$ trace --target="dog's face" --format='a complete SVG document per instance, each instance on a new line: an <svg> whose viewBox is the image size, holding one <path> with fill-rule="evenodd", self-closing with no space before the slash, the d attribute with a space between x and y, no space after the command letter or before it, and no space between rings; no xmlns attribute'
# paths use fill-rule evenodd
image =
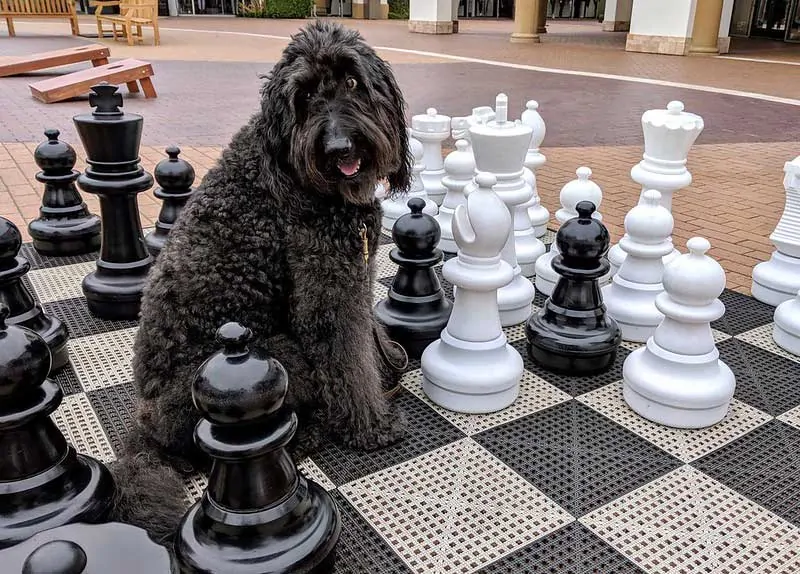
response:
<svg viewBox="0 0 800 574"><path fill-rule="evenodd" d="M272 72L262 94L262 109L268 126L273 126L268 138L279 137L276 143L281 146L293 171L306 189L327 193L338 193L349 202L365 204L373 201L375 184L381 177L388 177L393 193L409 189L411 161L407 138L404 101L390 68L363 40L357 32L329 22L315 21L295 36Z"/></svg>

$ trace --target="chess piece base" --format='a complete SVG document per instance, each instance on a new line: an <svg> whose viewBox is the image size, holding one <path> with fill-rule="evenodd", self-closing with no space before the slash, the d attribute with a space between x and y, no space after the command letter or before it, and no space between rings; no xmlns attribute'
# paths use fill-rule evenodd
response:
<svg viewBox="0 0 800 574"><path fill-rule="evenodd" d="M784 350L794 355L800 355L800 301L796 296L778 306L774 314L773 339L778 346Z"/></svg>
<svg viewBox="0 0 800 574"><path fill-rule="evenodd" d="M406 309L401 308L388 297L377 303L374 310L377 318L382 324L386 326L389 337L403 347L410 358L419 359L426 347L440 337L442 331L448 323L452 310L452 303L444 297L441 291L432 297L430 302L426 304L408 304Z"/></svg>
<svg viewBox="0 0 800 574"><path fill-rule="evenodd" d="M537 238L533 227L521 232L515 231L515 246L518 264L521 270L523 276L530 279L535 276L535 265L537 260L546 253L546 248L542 242Z"/></svg>
<svg viewBox="0 0 800 574"><path fill-rule="evenodd" d="M641 343L645 343L665 317L656 307L655 302L657 295L663 291L663 284L647 285L633 284L617 275L612 282L601 290L603 299L607 312L616 322L619 326L622 334L622 340Z"/></svg>
<svg viewBox="0 0 800 574"><path fill-rule="evenodd" d="M61 257L85 254L100 250L101 240L101 225L100 218L94 214L82 219L38 219L31 222L28 227L34 249L39 253L46 256Z"/></svg>
<svg viewBox="0 0 800 574"><path fill-rule="evenodd" d="M645 347L637 349L630 354L623 365L623 393L626 403L638 414L647 419L669 427L689 429L705 428L721 421L726 415L735 390L735 378L730 368L718 358L719 354L716 348L707 354L691 356L674 354L661 348L651 338Z"/></svg>
<svg viewBox="0 0 800 574"><path fill-rule="evenodd" d="M156 223L156 229L145 236L145 243L149 252L154 259L159 255L165 244L168 236L168 230L161 230Z"/></svg>
<svg viewBox="0 0 800 574"><path fill-rule="evenodd" d="M506 335L502 334L493 340L484 342L468 342L454 339L445 328L439 339L426 348L421 359L423 378L422 389L434 404L455 412L477 414L496 412L513 404L519 393L519 385L523 372L523 360L517 351L507 343Z"/></svg>
<svg viewBox="0 0 800 574"><path fill-rule="evenodd" d="M332 571L336 545L340 536L341 522L338 510L329 494L315 483L298 475L297 487L282 503L259 512L246 513L230 511L213 503L207 494L187 512L178 529L175 546L179 564L190 571L235 574L289 573L296 574L325 574ZM255 529L248 524L259 525Z"/></svg>
<svg viewBox="0 0 800 574"><path fill-rule="evenodd" d="M800 288L800 258L790 257L775 250L769 260L758 264L753 269L751 291L754 298L766 304L776 307L785 301L794 298Z"/></svg>
<svg viewBox="0 0 800 574"><path fill-rule="evenodd" d="M550 297L559 277L552 267L551 263L557 253L557 249L551 248L551 250L540 257L535 264L535 286L543 295Z"/></svg>
<svg viewBox="0 0 800 574"><path fill-rule="evenodd" d="M536 238L540 238L546 235L547 227L550 217L549 211L544 206L539 203L539 204L528 208L528 214L534 230L534 234Z"/></svg>
<svg viewBox="0 0 800 574"><path fill-rule="evenodd" d="M147 265L141 266L135 270L136 274L118 275L110 275L99 269L88 274L82 281L82 288L90 312L97 317L108 320L137 320L140 309L141 299L151 259L146 259Z"/></svg>

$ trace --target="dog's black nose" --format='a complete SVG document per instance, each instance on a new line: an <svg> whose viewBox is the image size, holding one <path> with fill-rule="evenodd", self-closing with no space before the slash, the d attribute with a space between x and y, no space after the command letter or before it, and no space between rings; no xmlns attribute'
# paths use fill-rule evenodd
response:
<svg viewBox="0 0 800 574"><path fill-rule="evenodd" d="M351 140L347 136L339 134L335 134L326 136L324 143L324 150L326 155L340 156L344 156L350 153L353 147Z"/></svg>

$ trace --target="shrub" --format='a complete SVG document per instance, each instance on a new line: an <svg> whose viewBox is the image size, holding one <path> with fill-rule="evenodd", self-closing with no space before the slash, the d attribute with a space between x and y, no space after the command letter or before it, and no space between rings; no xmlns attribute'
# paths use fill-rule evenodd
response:
<svg viewBox="0 0 800 574"><path fill-rule="evenodd" d="M409 0L388 0L389 8L389 13L388 15L389 19L409 19Z"/></svg>
<svg viewBox="0 0 800 574"><path fill-rule="evenodd" d="M270 18L307 18L310 14L314 0L247 0L240 3L239 10L239 15L243 17Z"/></svg>

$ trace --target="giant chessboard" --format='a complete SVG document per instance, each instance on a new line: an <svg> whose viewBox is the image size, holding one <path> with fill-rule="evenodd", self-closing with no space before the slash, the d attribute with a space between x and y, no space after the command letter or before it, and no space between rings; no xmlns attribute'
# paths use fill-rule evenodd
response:
<svg viewBox="0 0 800 574"><path fill-rule="evenodd" d="M301 466L304 472L332 492L345 521L336 572L357 574L426 573L683 574L800 573L800 359L781 351L771 340L773 308L730 290L722 295L727 314L712 325L721 356L738 377L735 397L726 420L711 428L691 431L666 428L640 418L626 406L621 393L622 363L636 345L624 343L613 369L601 376L576 378L554 375L538 367L527 357L522 325L505 330L509 340L526 360L519 399L509 408L491 415L467 416L435 407L422 393L419 365L411 364L396 399L409 421L409 437L400 444L372 453L353 452L331 444ZM71 363L56 378L67 396L53 418L78 450L108 463L114 460L132 420L134 401L130 360L136 322L105 322L90 316L81 292L81 279L94 268L95 255L65 259L42 258L27 244L22 252L33 266L26 279L45 310L69 324ZM375 301L385 296L396 270L388 255L392 246L386 238L380 249L379 280L375 285ZM199 476L187 484L187 501L197 499L205 484ZM453 288L443 281L449 297Z"/></svg>

